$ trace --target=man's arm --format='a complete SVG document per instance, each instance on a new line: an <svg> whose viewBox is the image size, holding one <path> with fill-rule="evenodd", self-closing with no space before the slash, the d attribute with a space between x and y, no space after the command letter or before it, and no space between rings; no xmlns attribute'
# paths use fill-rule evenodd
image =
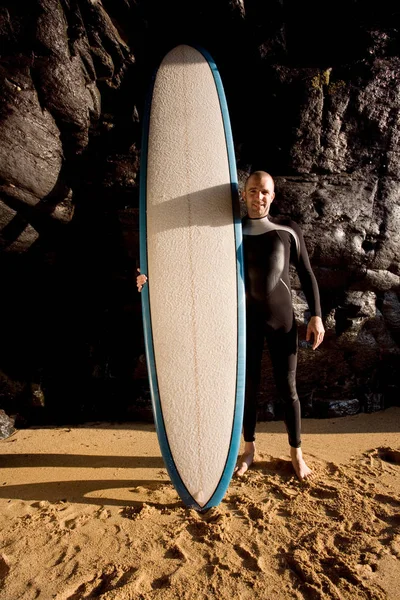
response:
<svg viewBox="0 0 400 600"><path fill-rule="evenodd" d="M312 348L315 349L320 345L323 340L325 331L322 321L322 315L320 301L320 296L317 282L311 266L302 231L296 223L292 222L290 224L298 236L299 244L298 252L293 253L296 255L293 261L297 270L302 288L307 300L308 305L311 313L311 318L307 327L306 341L313 339L313 344Z"/></svg>

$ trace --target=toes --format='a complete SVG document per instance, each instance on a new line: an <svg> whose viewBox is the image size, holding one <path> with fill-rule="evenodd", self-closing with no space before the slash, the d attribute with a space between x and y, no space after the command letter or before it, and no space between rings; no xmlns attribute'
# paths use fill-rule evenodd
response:
<svg viewBox="0 0 400 600"><path fill-rule="evenodd" d="M246 463L242 463L240 467L237 467L237 469L235 472L236 475L238 476L242 476L248 470L248 466Z"/></svg>
<svg viewBox="0 0 400 600"><path fill-rule="evenodd" d="M314 475L314 473L310 470L303 473L301 472L297 475L301 482L302 481L313 479Z"/></svg>

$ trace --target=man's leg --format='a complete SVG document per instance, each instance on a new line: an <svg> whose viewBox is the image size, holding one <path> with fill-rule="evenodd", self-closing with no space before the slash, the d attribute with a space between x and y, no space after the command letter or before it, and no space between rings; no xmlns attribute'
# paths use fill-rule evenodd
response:
<svg viewBox="0 0 400 600"><path fill-rule="evenodd" d="M260 381L261 365L262 355L264 343L264 325L263 318L256 315L248 309L246 333L246 387L243 424L243 432L245 444L244 451L238 463L236 475L240 476L244 474L252 463L255 455L255 433L257 418L257 393Z"/></svg>
<svg viewBox="0 0 400 600"><path fill-rule="evenodd" d="M293 324L291 329L287 333L283 330L269 330L267 334L267 339L277 388L283 402L284 410L284 419L288 435L292 463L297 476L301 481L307 478L311 475L311 471L303 459L301 447L301 409L296 386L297 352L297 328L295 320L293 318Z"/></svg>

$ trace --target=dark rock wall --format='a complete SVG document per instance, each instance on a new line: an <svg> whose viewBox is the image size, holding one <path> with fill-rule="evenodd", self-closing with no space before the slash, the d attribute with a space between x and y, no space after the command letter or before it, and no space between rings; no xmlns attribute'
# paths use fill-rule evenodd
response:
<svg viewBox="0 0 400 600"><path fill-rule="evenodd" d="M277 192L273 212L290 216L301 223L320 288L327 334L322 348L313 353L304 342L306 306L294 272L293 281L295 307L300 328L299 387L305 415L324 416L376 410L399 402L400 324L400 152L400 60L399 41L400 9L385 0L370 6L355 0L324 4L291 0L171 0L30 0L3 0L0 9L0 221L1 275L0 405L11 413L19 412L19 425L47 419L150 418L148 385L143 353L140 299L134 288L138 255L138 190L142 113L151 73L167 50L177 43L199 43L208 49L219 67L230 111L240 180L251 169L266 169L276 178ZM260 391L260 418L280 417L268 357L264 358L264 383Z"/></svg>

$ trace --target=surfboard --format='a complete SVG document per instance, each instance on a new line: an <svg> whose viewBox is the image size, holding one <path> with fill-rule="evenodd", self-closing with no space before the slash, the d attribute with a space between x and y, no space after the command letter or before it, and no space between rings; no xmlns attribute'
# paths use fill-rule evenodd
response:
<svg viewBox="0 0 400 600"><path fill-rule="evenodd" d="M148 280L142 291L142 308L146 357L153 411L160 449L171 480L185 505L203 512L220 503L225 494L232 476L239 449L243 414L245 367L245 306L241 228L236 167L229 115L220 75L212 58L204 49L180 44L165 55L153 77L144 114L141 158L139 224L141 272L147 274Z"/></svg>

